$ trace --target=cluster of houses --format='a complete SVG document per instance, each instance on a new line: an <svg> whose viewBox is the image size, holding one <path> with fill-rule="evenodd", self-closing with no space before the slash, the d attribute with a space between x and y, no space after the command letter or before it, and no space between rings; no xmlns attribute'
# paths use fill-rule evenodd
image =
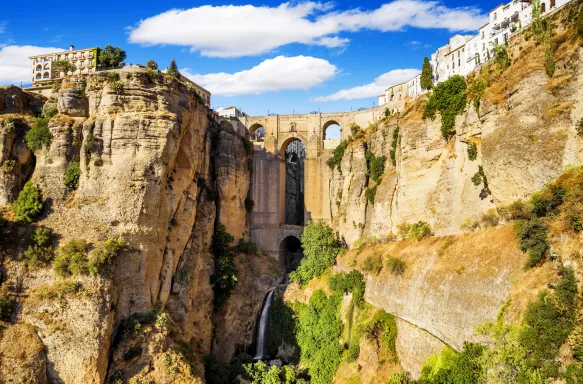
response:
<svg viewBox="0 0 583 384"><path fill-rule="evenodd" d="M514 0L507 4L501 4L489 12L489 22L480 27L478 35L462 35L458 34L450 38L448 44L441 47L431 55L432 76L434 85L444 81L450 77L456 75L466 76L488 60L493 56L493 49L497 45L506 43L511 36L532 23L532 6L529 0ZM391 110L396 111L402 110L406 102L414 99L427 91L421 89L420 80L421 74L401 84L394 85L386 89L384 94L378 96L378 106L384 105ZM544 15L557 9L571 0L541 0L541 13Z"/></svg>

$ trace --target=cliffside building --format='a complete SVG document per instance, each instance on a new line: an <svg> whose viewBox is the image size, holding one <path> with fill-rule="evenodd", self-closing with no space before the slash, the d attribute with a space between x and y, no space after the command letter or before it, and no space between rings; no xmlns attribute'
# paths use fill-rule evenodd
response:
<svg viewBox="0 0 583 384"><path fill-rule="evenodd" d="M50 87L54 81L68 75L85 75L96 71L98 59L97 59L100 48L96 47L77 50L71 44L69 51L65 51L28 57L31 59L31 80L33 88L40 87ZM52 65L56 61L67 61L73 64L76 69L73 73L70 71L66 73L54 70Z"/></svg>
<svg viewBox="0 0 583 384"><path fill-rule="evenodd" d="M217 113L219 117L227 118L234 117L242 117L247 115L240 109L234 106L229 106L231 107L222 108L218 108L215 110Z"/></svg>

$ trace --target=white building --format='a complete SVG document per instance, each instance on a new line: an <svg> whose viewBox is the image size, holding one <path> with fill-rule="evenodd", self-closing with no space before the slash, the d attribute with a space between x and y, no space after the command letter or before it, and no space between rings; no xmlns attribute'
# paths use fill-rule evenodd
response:
<svg viewBox="0 0 583 384"><path fill-rule="evenodd" d="M433 78L434 84L442 82L454 75L460 75L464 76L471 72L475 67L475 63L471 53L466 49L467 43L475 39L475 36L465 36L457 34L450 38L448 44L438 49L431 57L431 61L433 72Z"/></svg>
<svg viewBox="0 0 583 384"><path fill-rule="evenodd" d="M55 80L63 77L67 75L81 75L95 72L97 63L97 57L99 49L97 47L78 50L75 50L74 46L70 46L69 51L65 51L28 57L31 59L31 70L32 68L31 81L34 87L49 86ZM67 73L55 71L52 64L56 61L66 61L70 62L75 66L76 70L72 72Z"/></svg>
<svg viewBox="0 0 583 384"><path fill-rule="evenodd" d="M217 108L216 111L218 113L219 117L227 118L234 117L242 117L246 115L246 114L239 109L234 106L229 106L231 107L223 108Z"/></svg>
<svg viewBox="0 0 583 384"><path fill-rule="evenodd" d="M409 98L411 99L415 99L421 95L427 92L426 90L422 90L421 87L420 80L421 82L421 74L418 74L418 75L411 79L406 82L407 86L407 93Z"/></svg>

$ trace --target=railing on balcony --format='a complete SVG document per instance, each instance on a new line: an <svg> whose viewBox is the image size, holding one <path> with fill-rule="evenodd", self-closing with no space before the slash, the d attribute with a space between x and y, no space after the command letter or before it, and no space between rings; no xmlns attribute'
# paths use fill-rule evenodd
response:
<svg viewBox="0 0 583 384"><path fill-rule="evenodd" d="M519 20L519 13L517 12L515 12L511 17L510 21L513 22L518 22Z"/></svg>

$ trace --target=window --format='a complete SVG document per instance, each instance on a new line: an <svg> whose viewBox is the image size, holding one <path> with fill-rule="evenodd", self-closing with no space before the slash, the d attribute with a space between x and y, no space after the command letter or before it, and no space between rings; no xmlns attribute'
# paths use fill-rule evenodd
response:
<svg viewBox="0 0 583 384"><path fill-rule="evenodd" d="M485 32L483 30L481 33L481 39L484 39L485 36Z"/></svg>
<svg viewBox="0 0 583 384"><path fill-rule="evenodd" d="M462 66L461 65L461 59L458 58L458 67Z"/></svg>
<svg viewBox="0 0 583 384"><path fill-rule="evenodd" d="M482 50L485 50L485 43L483 43L483 47Z"/></svg>
<svg viewBox="0 0 583 384"><path fill-rule="evenodd" d="M494 13L493 16L493 20L497 20L497 13Z"/></svg>
<svg viewBox="0 0 583 384"><path fill-rule="evenodd" d="M542 3L541 6L541 13L545 13L546 11L546 3Z"/></svg>
<svg viewBox="0 0 583 384"><path fill-rule="evenodd" d="M550 7L552 8L556 6L556 1L554 0L550 0Z"/></svg>
<svg viewBox="0 0 583 384"><path fill-rule="evenodd" d="M505 33L504 36L504 41L507 42L508 40L508 33Z"/></svg>

